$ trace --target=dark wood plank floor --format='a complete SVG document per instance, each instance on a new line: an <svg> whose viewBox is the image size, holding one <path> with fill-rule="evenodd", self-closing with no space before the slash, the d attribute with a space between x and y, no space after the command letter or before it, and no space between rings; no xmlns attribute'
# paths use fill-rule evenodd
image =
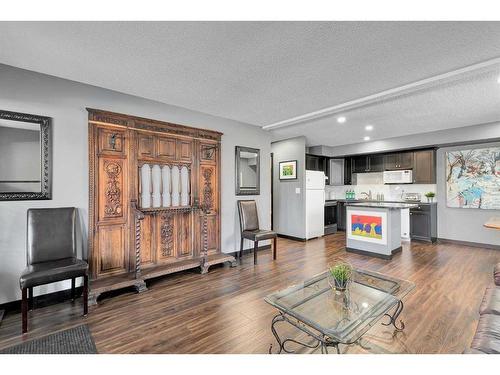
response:
<svg viewBox="0 0 500 375"><path fill-rule="evenodd" d="M232 269L227 266L213 268L205 275L189 271L148 282L149 291L138 295L128 291L112 298L104 298L91 312L87 318L81 318L81 301L60 303L30 311L30 331L24 338L20 335L21 327L20 313L7 312L0 328L0 349L27 340L84 323L88 323L99 353L268 353L269 345L275 342L270 330L270 322L276 311L263 301L264 296L274 291L300 281L326 269L327 265L340 256L356 266L411 280L416 284L415 290L406 299L402 316L406 324L406 331L398 333L378 323L367 333L363 346L341 346L342 353L460 353L470 344L478 319L478 308L485 288L492 283L492 269L494 264L500 261L500 251L456 245L444 244L433 245L419 242L404 245L402 252L389 261L348 253L344 251L345 237L340 233L304 243L280 239L278 245L278 261L272 262L270 250L259 253L259 264L254 267L251 255L244 256L242 265ZM277 330L290 337L299 337L298 332L282 324Z"/></svg>

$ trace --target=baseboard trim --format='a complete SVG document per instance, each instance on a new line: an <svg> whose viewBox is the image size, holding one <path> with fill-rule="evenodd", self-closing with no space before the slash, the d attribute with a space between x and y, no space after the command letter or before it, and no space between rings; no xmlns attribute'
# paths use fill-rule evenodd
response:
<svg viewBox="0 0 500 375"><path fill-rule="evenodd" d="M58 291L45 294L37 296L34 296L34 308L39 308L43 307L71 299L71 289L65 289L67 290ZM4 309L3 313L10 311L21 312L21 300L16 300L14 301L8 302L0 305L0 313ZM77 297L81 296L83 292L83 287L75 287L75 292Z"/></svg>
<svg viewBox="0 0 500 375"><path fill-rule="evenodd" d="M261 251L271 249L271 245L269 244L267 245L259 246L257 251ZM250 253L253 253L254 250L253 247L252 248L244 249L243 250L243 255ZM235 251L237 252L227 253L228 254L234 256L236 259L237 255L238 257L239 251Z"/></svg>
<svg viewBox="0 0 500 375"><path fill-rule="evenodd" d="M369 256L386 260L391 260L394 254L398 253L402 251L402 246L401 246L397 248L393 250L392 249L391 255L381 254L368 251L361 250L348 247L346 247L346 251L352 253L354 253L360 255Z"/></svg>
<svg viewBox="0 0 500 375"><path fill-rule="evenodd" d="M278 234L278 237L287 239L297 241L305 242L306 240L305 238L301 238L287 235L282 234Z"/></svg>
<svg viewBox="0 0 500 375"><path fill-rule="evenodd" d="M438 238L437 241L438 243L449 244L453 244L466 246L483 248L496 250L500 250L500 245L488 244L466 241L457 240L442 238Z"/></svg>

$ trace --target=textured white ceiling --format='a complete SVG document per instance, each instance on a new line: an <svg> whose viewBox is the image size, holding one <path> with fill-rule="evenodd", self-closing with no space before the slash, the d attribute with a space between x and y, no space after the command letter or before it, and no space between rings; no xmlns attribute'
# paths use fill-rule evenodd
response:
<svg viewBox="0 0 500 375"><path fill-rule="evenodd" d="M341 113L348 119L345 123L340 124L336 121L336 117L328 117L298 125L283 128L273 131L273 135L276 140L301 135L306 135L308 145L325 145L334 146L364 142L363 137L368 135L371 141L395 137L500 121L500 84L496 81L500 75L500 68L478 74L443 85L372 105ZM365 125L373 125L373 131L365 131Z"/></svg>
<svg viewBox="0 0 500 375"><path fill-rule="evenodd" d="M0 63L11 65L86 83L261 126L334 105L496 57L500 57L500 22L102 22L0 22ZM355 127L354 119L359 117L359 123L369 121L377 124L377 137L393 136L397 132L411 132L443 126L453 127L474 124L470 121L498 120L496 111L486 104L497 98L483 95L470 98L457 90L427 92L425 97L398 101L353 113L347 124ZM359 134L332 135L331 120L326 119L302 128L301 133L307 136L309 145L359 142ZM276 131L277 136L287 136L301 127ZM452 108L458 98L461 108ZM445 125L438 117L443 114Z"/></svg>

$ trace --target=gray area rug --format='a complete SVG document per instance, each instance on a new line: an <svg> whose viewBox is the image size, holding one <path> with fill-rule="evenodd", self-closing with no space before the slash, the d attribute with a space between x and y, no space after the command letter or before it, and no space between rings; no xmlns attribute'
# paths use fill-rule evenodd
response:
<svg viewBox="0 0 500 375"><path fill-rule="evenodd" d="M49 335L41 338L35 339L1 350L0 354L97 354L96 347L88 327L87 325L81 325L76 327Z"/></svg>

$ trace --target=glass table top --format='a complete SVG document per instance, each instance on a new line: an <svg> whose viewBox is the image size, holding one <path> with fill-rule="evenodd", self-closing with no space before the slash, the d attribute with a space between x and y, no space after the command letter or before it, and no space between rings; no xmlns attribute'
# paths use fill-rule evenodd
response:
<svg viewBox="0 0 500 375"><path fill-rule="evenodd" d="M352 343L360 337L414 288L414 284L408 281L394 278L379 273L358 269L354 269L352 281L344 292L337 291L331 288L328 281L328 271L315 276L310 279L267 296L264 300L284 313L313 328L335 341L343 343Z"/></svg>

